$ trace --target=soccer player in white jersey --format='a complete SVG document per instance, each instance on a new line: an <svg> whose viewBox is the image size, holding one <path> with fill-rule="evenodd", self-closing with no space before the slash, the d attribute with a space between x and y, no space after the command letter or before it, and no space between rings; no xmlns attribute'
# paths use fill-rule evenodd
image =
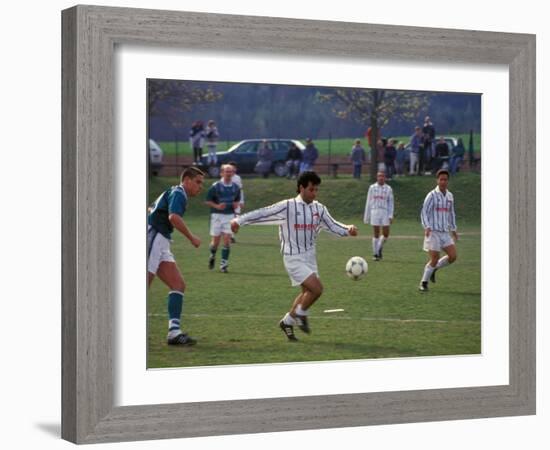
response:
<svg viewBox="0 0 550 450"><path fill-rule="evenodd" d="M372 241L373 257L376 262L382 259L382 249L385 242L389 237L390 227L393 221L394 207L394 200L392 188L385 183L385 172L377 172L377 182L373 184L369 187L365 208L364 217L364 223L373 225L373 236ZM379 233L382 226L382 235Z"/></svg>
<svg viewBox="0 0 550 450"><path fill-rule="evenodd" d="M186 285L177 265L170 248L172 234L175 229L185 236L194 247L198 248L201 243L200 238L191 232L183 219L188 203L188 197L195 197L201 192L203 185L204 173L195 167L189 167L182 172L180 184L166 190L160 195L149 209L148 219L147 248L147 282L149 287L156 276L169 287L168 302L169 329L167 339L168 345L194 345L196 340L180 330L180 325Z"/></svg>
<svg viewBox="0 0 550 450"><path fill-rule="evenodd" d="M357 236L357 228L353 225L346 225L336 221L332 218L325 206L316 201L319 187L321 180L315 172L307 171L301 174L297 181L297 188L298 196L277 203L267 207L258 209L237 217L231 221L232 232L237 232L242 225L255 224L274 224L279 225L279 235L284 264L290 278L292 286L301 286L301 291L294 300L290 309L278 324L290 341L297 341L293 328L296 324L304 333L310 333L308 317L310 307L321 295L323 291L323 286L319 278L316 256L316 238L321 229L325 230L339 236Z"/></svg>
<svg viewBox="0 0 550 450"><path fill-rule="evenodd" d="M458 239L453 194L448 190L449 172L442 169L437 172L437 187L428 193L424 201L421 213L421 220L424 231L424 250L428 252L430 258L424 269L423 275L418 289L423 292L428 291L428 279L435 283L435 272L440 269L454 262L457 257L457 253L455 243ZM441 249L447 255L440 258Z"/></svg>

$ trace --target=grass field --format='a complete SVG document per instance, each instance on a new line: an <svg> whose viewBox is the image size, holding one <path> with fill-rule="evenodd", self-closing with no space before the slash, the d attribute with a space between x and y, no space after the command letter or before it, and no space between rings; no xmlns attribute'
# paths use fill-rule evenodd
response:
<svg viewBox="0 0 550 450"><path fill-rule="evenodd" d="M391 236L384 249L384 261L371 261L371 230L361 221L368 182L344 178L322 180L319 200L327 205L335 218L358 225L360 234L357 238L338 238L321 232L317 250L320 275L326 290L311 310L312 335L306 336L297 329L299 343L289 343L278 326L278 321L288 309L298 290L290 285L280 254L276 226L244 226L236 236L237 242L231 249L230 274L207 270L208 246L208 212L201 199L193 198L185 219L191 229L201 237L203 245L198 249L193 248L183 236L175 233L172 249L187 282L182 327L199 340L193 348L168 347L165 343L167 329L166 302L167 288L156 279L148 295L148 367L176 367L285 362L467 354L480 353L481 338L480 211L480 174L461 174L451 180L450 187L457 202L457 219L461 236L457 246L459 258L455 264L439 272L437 280L428 293L419 293L417 288L426 257L422 249L422 230L418 221L418 212L425 194L435 185L432 177L405 178L392 183L396 200L396 217ZM295 183L283 179L245 179L247 210L295 195ZM365 257L369 263L369 274L357 283L344 274L345 261L354 254ZM151 179L149 196L151 200L176 179ZM340 313L323 313L327 309L345 309Z"/></svg>
<svg viewBox="0 0 550 450"><path fill-rule="evenodd" d="M360 138L366 149L366 140L361 135L356 138L332 139L329 144L329 139L319 139L314 141L319 151L320 155L329 155L329 146L331 156L348 156L354 143L355 139ZM159 143L165 155L193 156L188 142L173 142L161 141ZM468 149L469 133L449 133L449 136L457 137L462 137L466 150ZM238 141L225 141L221 140L218 146L218 151L225 151ZM477 153L481 153L481 137L479 133L474 133L474 148ZM404 143L405 145L409 142L410 136L398 136L393 138ZM306 140L301 139L303 143Z"/></svg>

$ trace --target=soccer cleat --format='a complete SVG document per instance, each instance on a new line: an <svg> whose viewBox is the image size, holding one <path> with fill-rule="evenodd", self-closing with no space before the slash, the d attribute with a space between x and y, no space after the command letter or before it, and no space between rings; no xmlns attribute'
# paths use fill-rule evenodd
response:
<svg viewBox="0 0 550 450"><path fill-rule="evenodd" d="M434 270L431 275L430 277L430 281L433 283L437 282L436 281L435 272L436 274L437 269L434 269Z"/></svg>
<svg viewBox="0 0 550 450"><path fill-rule="evenodd" d="M279 321L279 325L282 330L285 334L288 339L288 340L293 341L298 341L298 340L295 335L293 330L293 326L285 324L283 320Z"/></svg>
<svg viewBox="0 0 550 450"><path fill-rule="evenodd" d="M185 333L181 333L171 338L169 336L167 339L167 344L170 345L194 346L197 342L195 339Z"/></svg>
<svg viewBox="0 0 550 450"><path fill-rule="evenodd" d="M220 266L220 272L223 273L228 273L228 266L226 265L224 266Z"/></svg>
<svg viewBox="0 0 550 450"><path fill-rule="evenodd" d="M211 256L210 255L208 263L208 267L211 271L212 270L214 269L215 261L215 257Z"/></svg>
<svg viewBox="0 0 550 450"><path fill-rule="evenodd" d="M309 334L311 333L311 328L310 330L308 318L307 316L300 315L295 316L298 320L298 326L304 333Z"/></svg>
<svg viewBox="0 0 550 450"><path fill-rule="evenodd" d="M423 280L419 286L419 290L423 292L427 292L428 290L428 282L424 282Z"/></svg>
<svg viewBox="0 0 550 450"><path fill-rule="evenodd" d="M373 260L375 261L379 261L380 259L378 255L376 254L374 255L373 256Z"/></svg>

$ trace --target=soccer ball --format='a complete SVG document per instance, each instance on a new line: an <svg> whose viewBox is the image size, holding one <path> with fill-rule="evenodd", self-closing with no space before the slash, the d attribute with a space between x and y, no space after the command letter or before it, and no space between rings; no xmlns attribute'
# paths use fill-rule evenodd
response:
<svg viewBox="0 0 550 450"><path fill-rule="evenodd" d="M363 258L358 256L354 256L347 261L346 266L346 274L352 279L356 281L362 278L366 275L368 270L368 266L367 261Z"/></svg>

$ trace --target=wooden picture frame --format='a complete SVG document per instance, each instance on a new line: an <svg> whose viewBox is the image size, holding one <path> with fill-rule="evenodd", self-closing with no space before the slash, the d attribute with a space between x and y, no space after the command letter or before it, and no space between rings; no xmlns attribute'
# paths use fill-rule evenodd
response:
<svg viewBox="0 0 550 450"><path fill-rule="evenodd" d="M535 408L535 150L535 35L256 17L88 6L76 6L62 12L62 176L62 274L62 438L77 443L89 443L266 432L534 414ZM114 174L114 79L113 56L116 44L141 44L192 49L312 55L330 58L348 57L500 65L509 66L510 105L509 160L510 173L509 206L510 213L509 344L509 385L389 392L115 407L113 390L114 282L113 242Z"/></svg>

